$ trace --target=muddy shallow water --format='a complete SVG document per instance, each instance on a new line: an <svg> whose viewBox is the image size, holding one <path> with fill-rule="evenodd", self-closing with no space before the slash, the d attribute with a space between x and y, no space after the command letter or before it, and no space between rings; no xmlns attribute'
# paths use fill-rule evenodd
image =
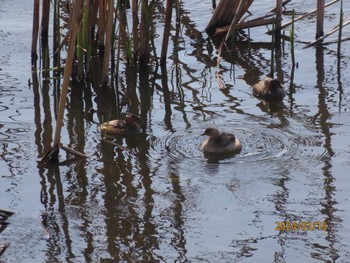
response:
<svg viewBox="0 0 350 263"><path fill-rule="evenodd" d="M337 44L331 44L318 48L303 49L305 43L313 40L315 28L314 17L295 24L296 36L295 56L299 66L292 72L289 41L285 41L281 52L274 52L276 76L284 82L288 94L280 107L272 108L252 96L251 85L269 73L271 60L271 36L264 34L266 28L251 29L252 44L238 43L234 57L228 51L222 54L219 71L228 89L220 90L215 77L218 53L215 44L202 32L211 15L211 1L204 3L196 0L184 1L181 7L182 24L176 48L172 44L167 67L167 79L156 77L154 86L137 74L129 74L125 66L119 77L134 95L130 109L141 114L143 133L138 139L102 138L97 128L100 115L92 119L85 113L90 107L101 108L114 107L113 100L104 101L110 94L91 92L93 84L71 90L65 116L62 139L64 143L89 155L89 159L58 166L38 166L36 160L46 152L50 145L56 117L54 110L57 105L52 80L46 82L41 73L32 75L30 61L32 2L23 0L11 1L2 0L0 9L0 207L16 212L9 220L10 224L0 235L0 244L11 243L0 259L4 262L299 262L348 262L350 247L349 169L350 143L350 87L349 40L342 44L340 65L337 59ZM201 135L207 126L215 126L222 130L234 132L243 144L242 152L234 156L217 157L203 154L199 146L205 138ZM327 229L277 231L280 222L314 222L327 225ZM338 3L326 12L326 32L337 24L339 7ZM297 14L315 8L309 1L292 1L289 8L295 8ZM275 1L270 0L252 7L256 16L272 8ZM350 37L350 30L344 27L344 38ZM344 3L345 14L350 13L350 5ZM63 151L60 157L63 161L68 157ZM159 34L163 30L159 21ZM160 46L161 37L155 43ZM35 85L28 86L28 80Z"/></svg>

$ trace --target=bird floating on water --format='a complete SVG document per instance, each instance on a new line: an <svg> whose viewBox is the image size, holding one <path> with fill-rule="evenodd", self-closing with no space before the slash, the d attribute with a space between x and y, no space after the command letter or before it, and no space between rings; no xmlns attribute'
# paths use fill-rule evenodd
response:
<svg viewBox="0 0 350 263"><path fill-rule="evenodd" d="M242 147L241 141L237 139L234 134L229 133L225 132L221 132L215 128L211 127L210 127L206 129L202 135L206 135L210 137L204 141L201 146L202 150L209 153L237 153L241 151Z"/></svg>
<svg viewBox="0 0 350 263"><path fill-rule="evenodd" d="M101 132L110 135L119 135L121 136L136 135L141 133L141 129L138 123L136 122L140 120L138 116L134 114L130 114L126 116L124 120L117 119L106 122L100 125L99 128Z"/></svg>
<svg viewBox="0 0 350 263"><path fill-rule="evenodd" d="M283 86L280 82L279 80L270 78L271 77L267 77L265 78L254 85L253 86L253 95L259 98L267 100L277 101L282 100L285 95L285 91Z"/></svg>

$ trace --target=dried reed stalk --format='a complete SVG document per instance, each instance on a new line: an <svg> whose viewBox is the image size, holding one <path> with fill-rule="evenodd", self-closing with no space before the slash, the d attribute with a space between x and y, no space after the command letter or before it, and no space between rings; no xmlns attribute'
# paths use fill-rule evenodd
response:
<svg viewBox="0 0 350 263"><path fill-rule="evenodd" d="M110 55L111 51L113 22L114 1L112 0L108 0L108 8L106 20L107 20L106 31L106 38L104 55L102 71L102 79L104 83L108 83L109 63Z"/></svg>
<svg viewBox="0 0 350 263"><path fill-rule="evenodd" d="M43 0L42 11L41 29L41 34L42 42L47 42L48 40L49 23L50 7L50 0Z"/></svg>
<svg viewBox="0 0 350 263"><path fill-rule="evenodd" d="M96 2L99 2L99 6L98 11L99 11L98 28L98 40L100 51L103 50L104 50L105 42L105 33L106 27L105 29L106 21L106 15L107 5L106 0L101 0Z"/></svg>
<svg viewBox="0 0 350 263"><path fill-rule="evenodd" d="M281 34L281 28L282 14L283 0L277 0L276 3L276 8L275 12L276 16L275 31L275 41L280 42Z"/></svg>
<svg viewBox="0 0 350 263"><path fill-rule="evenodd" d="M318 39L322 36L324 35L323 27L324 25L324 16L325 4L325 0L317 0L317 15L316 32L316 39Z"/></svg>
<svg viewBox="0 0 350 263"><path fill-rule="evenodd" d="M210 35L214 33L215 32L215 28L220 27L227 25L231 25L230 24L234 16L238 6L239 1L225 0L221 0L215 9L215 10L208 24L205 29L206 32Z"/></svg>
<svg viewBox="0 0 350 263"><path fill-rule="evenodd" d="M166 8L165 21L163 37L161 55L161 64L165 64L166 60L168 45L170 33L171 22L172 14L172 10L173 0L167 0L166 3Z"/></svg>
<svg viewBox="0 0 350 263"><path fill-rule="evenodd" d="M316 13L317 9L315 9L311 11L294 19L294 22L298 21L312 14ZM290 21L281 25L281 29L283 29L287 27L293 23L293 21ZM325 5L325 7L327 7L341 0L335 0L331 2L330 2ZM271 33L271 31L267 32L270 33Z"/></svg>
<svg viewBox="0 0 350 263"><path fill-rule="evenodd" d="M32 65L34 65L37 59L37 47L39 28L39 22L40 4L40 0L34 0L34 5L33 10L34 8L33 15L33 25L32 38L31 55L31 59Z"/></svg>
<svg viewBox="0 0 350 263"><path fill-rule="evenodd" d="M232 35L235 32L237 23L238 23L243 16L247 11L251 4L252 4L253 0L240 0L234 16L231 23L230 27L227 34L226 33L225 41L229 41L228 40Z"/></svg>
<svg viewBox="0 0 350 263"><path fill-rule="evenodd" d="M343 0L341 0L340 6L339 17L339 27L338 42L337 51L338 65L340 65L341 53L341 45L342 35L343 19Z"/></svg>
<svg viewBox="0 0 350 263"><path fill-rule="evenodd" d="M69 45L68 50L64 72L61 95L60 97L59 104L56 126L54 140L52 149L47 153L44 156L39 162L48 162L46 161L58 162L58 153L61 146L61 132L63 121L65 106L67 98L68 88L72 71L72 67L73 63L76 44L77 33L81 18L81 11L83 4L83 0L76 0L74 4L73 10L73 14L71 18L70 24L69 35Z"/></svg>
<svg viewBox="0 0 350 263"><path fill-rule="evenodd" d="M148 51L149 53L148 33L147 13L148 7L148 0L141 0L141 14L140 33L140 38L139 53L139 57L140 65L146 65L148 62L149 56Z"/></svg>
<svg viewBox="0 0 350 263"><path fill-rule="evenodd" d="M261 17L259 18L258 18L251 20L237 23L236 26L236 30L248 28L251 28L265 25L272 24L276 23L276 18L274 18L266 19L265 17ZM222 33L227 33L230 27L231 26L224 26L226 27L221 27L216 29L215 31L215 35L224 34Z"/></svg>
<svg viewBox="0 0 350 263"><path fill-rule="evenodd" d="M307 48L315 45L321 42L326 38L338 31L340 28L345 26L349 24L350 24L350 19L348 20L341 25L338 25L335 27L330 31L326 34L320 37L314 41L305 46L304 48Z"/></svg>
<svg viewBox="0 0 350 263"><path fill-rule="evenodd" d="M135 54L138 48L138 41L139 43L138 36L138 5L137 0L132 0L132 15L133 25L132 29L133 35L133 48Z"/></svg>

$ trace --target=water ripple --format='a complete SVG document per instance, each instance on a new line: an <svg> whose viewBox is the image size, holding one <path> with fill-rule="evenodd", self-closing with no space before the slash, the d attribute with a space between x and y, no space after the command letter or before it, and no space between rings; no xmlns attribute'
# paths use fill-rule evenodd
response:
<svg viewBox="0 0 350 263"><path fill-rule="evenodd" d="M325 155L324 149L320 147L321 143L316 135L304 135L312 133L303 131L306 128L300 127L295 127L295 123L288 128L290 129L271 128L268 123L245 123L243 128L237 128L238 124L232 123L215 126L220 130L234 133L241 141L243 145L241 153L233 155L218 155L204 154L199 147L206 137L201 135L205 128L203 127L184 129L178 129L173 132L168 132L160 136L151 138L150 143L152 148L158 157L166 155L169 158L177 161L182 160L204 160L214 158L225 163L240 163L276 160L299 162L304 162Z"/></svg>

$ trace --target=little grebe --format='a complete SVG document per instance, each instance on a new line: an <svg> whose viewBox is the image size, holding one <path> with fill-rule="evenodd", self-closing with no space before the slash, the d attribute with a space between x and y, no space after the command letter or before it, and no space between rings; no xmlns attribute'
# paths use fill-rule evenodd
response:
<svg viewBox="0 0 350 263"><path fill-rule="evenodd" d="M139 125L136 123L139 119L139 117L133 114L128 114L124 120L112 120L104 123L99 126L101 133L104 133L110 135L121 135L119 136L135 135L141 133L141 129Z"/></svg>
<svg viewBox="0 0 350 263"><path fill-rule="evenodd" d="M276 100L274 101L282 100L285 95L285 91L283 85L278 81L280 80L269 78L271 77L267 77L257 83L253 86L253 95L259 98L267 100Z"/></svg>
<svg viewBox="0 0 350 263"><path fill-rule="evenodd" d="M209 138L205 140L201 146L202 150L209 153L229 153L240 152L242 148L242 145L240 141L233 134L224 132L219 132L216 128L208 127L202 135L206 135L210 137Z"/></svg>

